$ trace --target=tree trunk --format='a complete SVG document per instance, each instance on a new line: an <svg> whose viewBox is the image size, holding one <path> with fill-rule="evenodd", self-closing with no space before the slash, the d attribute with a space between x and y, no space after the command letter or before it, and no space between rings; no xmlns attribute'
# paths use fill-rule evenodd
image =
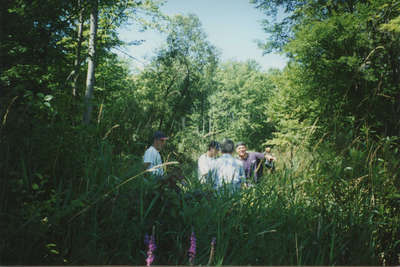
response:
<svg viewBox="0 0 400 267"><path fill-rule="evenodd" d="M86 126L90 123L92 108L92 104L91 100L92 100L93 91L95 80L95 67L96 45L97 28L98 20L98 0L94 0L90 15L90 29L89 42L88 53L89 51L88 60L88 65L86 85L86 90L84 100L86 110L85 111L83 117L83 122Z"/></svg>
<svg viewBox="0 0 400 267"><path fill-rule="evenodd" d="M79 15L78 28L78 34L76 56L74 63L73 77L72 88L72 95L75 96L77 95L77 81L79 77L80 72L81 58L81 51L83 36L83 22L84 24L83 15L84 9L83 9L81 0L78 0L78 4L80 11Z"/></svg>

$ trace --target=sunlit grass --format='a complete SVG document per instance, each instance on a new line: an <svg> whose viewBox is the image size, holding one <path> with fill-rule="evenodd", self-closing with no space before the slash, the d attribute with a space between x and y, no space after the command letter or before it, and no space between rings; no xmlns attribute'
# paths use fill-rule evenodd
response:
<svg viewBox="0 0 400 267"><path fill-rule="evenodd" d="M265 172L260 183L252 187L244 188L238 193L217 192L197 182L195 162L181 162L178 166L184 182L178 193L151 179L143 169L140 157L113 155L111 147L107 142L103 141L85 157L83 175L73 183L64 178L55 180L54 191L49 191L48 197L40 199L40 193L33 190L33 196L22 210L24 222L19 221L21 217L7 216L8 227L5 242L1 244L3 251L21 251L1 256L1 263L98 264L125 264L144 265L148 253L144 240L145 234L154 232L157 249L154 253L154 265L188 265L189 242L192 231L196 233L196 256L193 265L206 265L210 262L211 240L216 240L210 265L337 265L342 264L365 265L382 263L382 256L393 255L399 245L399 237L395 234L398 229L399 215L395 216L391 207L398 200L392 190L393 186L387 176L389 165L382 164L377 160L370 164L373 154L350 152L350 158L341 158L327 152L319 151L318 159L301 151L289 158L284 152L279 154L280 161L274 173ZM27 159L21 157L22 188L28 188L34 175ZM388 193L392 198L387 198L383 193ZM173 171L170 165L167 170ZM393 241L388 244L387 238Z"/></svg>

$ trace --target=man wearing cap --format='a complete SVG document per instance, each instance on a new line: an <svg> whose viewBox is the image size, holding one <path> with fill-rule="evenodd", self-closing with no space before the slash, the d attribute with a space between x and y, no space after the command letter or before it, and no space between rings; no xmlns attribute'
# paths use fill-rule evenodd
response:
<svg viewBox="0 0 400 267"><path fill-rule="evenodd" d="M271 159L269 155L263 153L257 152L249 152L248 153L246 144L243 142L238 142L236 146L236 151L238 155L238 159L242 161L245 172L246 179L252 178L255 183L259 182L259 179L261 175L263 170L263 166L262 165L261 160L265 158L269 161Z"/></svg>
<svg viewBox="0 0 400 267"><path fill-rule="evenodd" d="M164 146L166 141L169 138L160 131L156 131L154 134L153 139L153 144L145 151L143 159L146 169L152 169L151 173L157 176L162 176L164 175L164 171L162 166L158 166L158 165L162 165L162 160L159 151L161 151ZM159 167L153 168L156 166L157 166Z"/></svg>
<svg viewBox="0 0 400 267"><path fill-rule="evenodd" d="M212 140L209 144L207 152L201 155L198 160L198 173L200 181L200 182L205 183L206 179L209 174L215 163L215 159L218 153L220 148L220 144L216 141Z"/></svg>

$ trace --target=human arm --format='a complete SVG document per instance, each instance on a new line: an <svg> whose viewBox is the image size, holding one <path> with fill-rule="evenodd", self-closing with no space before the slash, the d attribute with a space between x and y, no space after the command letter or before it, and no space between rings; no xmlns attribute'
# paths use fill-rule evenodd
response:
<svg viewBox="0 0 400 267"><path fill-rule="evenodd" d="M249 153L254 153L254 155L257 160L261 160L265 158L268 161L275 161L276 159L272 154L265 152L266 153L255 152L251 152Z"/></svg>
<svg viewBox="0 0 400 267"><path fill-rule="evenodd" d="M265 156L268 161L274 161L276 160L276 156L275 158L271 153L271 148L267 146L265 149Z"/></svg>
<svg viewBox="0 0 400 267"><path fill-rule="evenodd" d="M260 152L250 152L248 153L253 153L255 158L258 160L261 160L265 158L265 154Z"/></svg>
<svg viewBox="0 0 400 267"><path fill-rule="evenodd" d="M199 176L202 177L206 175L210 169L209 166L208 166L205 158L204 155L201 155L198 160L198 166Z"/></svg>
<svg viewBox="0 0 400 267"><path fill-rule="evenodd" d="M269 161L275 161L276 160L276 156L275 158L272 154L269 153L266 153L265 156L265 158Z"/></svg>

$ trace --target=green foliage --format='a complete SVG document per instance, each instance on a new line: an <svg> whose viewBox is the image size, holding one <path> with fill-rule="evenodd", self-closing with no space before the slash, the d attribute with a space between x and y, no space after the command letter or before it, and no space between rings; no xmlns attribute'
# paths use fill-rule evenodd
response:
<svg viewBox="0 0 400 267"><path fill-rule="evenodd" d="M400 242L399 183L400 156L398 111L399 103L398 25L399 7L397 1L251 1L268 14L276 14L283 7L288 16L266 28L273 36L266 48L284 51L292 59L284 71L272 70L264 73L254 61L218 63L218 52L208 40L195 15L170 17L166 26L157 1L99 1L100 13L96 81L93 100L94 112L92 123L84 128L81 123L85 65L72 63L78 57L75 25L81 13L87 22L90 2L20 1L5 1L1 10L0 81L0 178L0 207L0 264L143 265L146 255L145 234L155 233L157 247L155 264L188 264L187 252L192 229L197 235L197 253L194 265L206 265L209 260L211 239L216 238L215 254L210 264L243 265L397 265ZM259 149L266 144L276 144L277 170L273 173L265 172L261 183L235 194L218 193L198 182L196 161L211 139L221 140L224 136L247 142L251 149ZM127 62L122 62L109 49L122 44L115 31L132 18L143 27L155 27L167 31L167 41L149 65L141 73L130 74ZM170 137L162 154L164 161L179 161L179 166L167 166L166 173L184 179L178 192L153 180L143 170L142 155L155 129L163 129ZM82 58L86 58L88 29L84 25ZM76 79L77 95L72 94L74 72L81 73Z"/></svg>
<svg viewBox="0 0 400 267"><path fill-rule="evenodd" d="M168 34L166 47L161 48L152 65L134 78L134 82L136 89L134 93L136 99L140 100L142 109L145 117L146 127L150 130L155 128L166 129L166 132L174 132L177 127L185 128L185 122L191 115L199 110L205 112L205 103L204 99L206 98L217 61L215 49L206 39L198 18L192 15L188 17L178 16L171 20L170 28Z"/></svg>
<svg viewBox="0 0 400 267"><path fill-rule="evenodd" d="M390 32L399 33L400 33L400 16L397 17L391 20L387 23L386 24L382 24L380 28L381 28L381 30Z"/></svg>
<svg viewBox="0 0 400 267"><path fill-rule="evenodd" d="M3 229L6 239L2 246L2 263L8 263L89 264L143 264L146 254L146 248L143 242L144 235L151 232L154 226L157 246L155 264L187 264L187 252L191 230L196 232L198 249L195 264L207 264L211 239L215 236L217 241L213 263L241 265L249 264L290 265L300 264L313 265L367 264L396 263L399 225L397 185L388 182L387 176L395 175L399 162L395 160L399 156L392 153L396 147L393 140L382 140L381 145L364 148L362 143L355 142L353 147L337 156L325 148L318 148L311 154L305 150L298 151L291 159L280 153L278 168L274 174L265 174L260 184L244 190L239 194L217 194L199 185L196 178L189 169L183 172L186 182L180 194L169 190L141 173L141 158L125 158L113 155L112 146L104 141L96 144L83 163L85 175L77 179L78 183L58 181L57 192L40 196L39 192L21 208L7 214L24 214L25 222L13 223L12 217L2 217L7 226ZM47 186L39 181L49 179L40 174L31 174L23 161L29 179L36 179L39 190ZM25 253L9 253L17 247L23 248ZM20 242L28 236L36 242ZM289 160L294 161L293 167L289 167ZM32 192L39 191L32 187Z"/></svg>
<svg viewBox="0 0 400 267"><path fill-rule="evenodd" d="M267 109L271 123L275 124L278 131L273 133L274 138L267 142L278 146L282 149L300 146L308 146L313 139L313 135L318 128L316 124L321 116L320 111L320 104L319 100L311 96L307 91L308 86L301 81L309 74L295 64L290 64L284 71L275 73L272 77L272 82L275 86L271 93Z"/></svg>
<svg viewBox="0 0 400 267"><path fill-rule="evenodd" d="M360 134L360 130L365 124L379 135L393 136L398 134L400 126L396 118L398 111L399 80L398 47L398 40L399 36L396 32L396 22L399 14L398 3L394 1L385 0L373 2L355 1L346 2L328 1L323 4L317 4L313 1L255 1L260 9L264 10L267 14L279 7L284 7L288 13L284 20L287 27L284 34L279 29L267 31L273 34L270 46L279 47L292 61L285 77L288 81L285 86L291 86L284 91L297 91L292 93L299 105L299 114L291 114L295 120L299 117L310 118L313 122L317 117L319 129L316 133L319 138L328 133L331 139L339 143L348 142ZM270 27L281 27L279 23L271 22ZM342 135L348 131L347 137Z"/></svg>
<svg viewBox="0 0 400 267"><path fill-rule="evenodd" d="M210 108L208 113L210 120L209 125L211 133L220 133L216 136L228 137L236 141L242 140L248 144L252 149L259 148L262 142L270 137L273 130L273 125L268 121L269 117L267 113L268 102L273 89L273 85L271 81L271 75L261 72L258 65L253 61L249 61L244 63L236 62L226 63L219 68L216 77L217 81L217 87L214 93L209 96Z"/></svg>

